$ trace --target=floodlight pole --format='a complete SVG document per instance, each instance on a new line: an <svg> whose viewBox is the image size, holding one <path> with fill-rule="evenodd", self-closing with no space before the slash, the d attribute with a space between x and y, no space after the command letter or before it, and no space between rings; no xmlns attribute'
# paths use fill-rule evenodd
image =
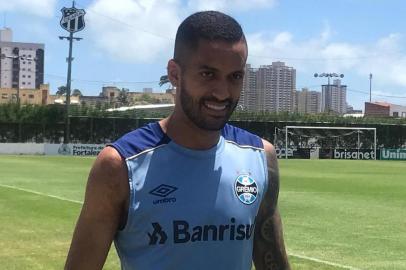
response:
<svg viewBox="0 0 406 270"><path fill-rule="evenodd" d="M72 57L73 41L74 40L79 41L83 38L79 38L73 37L73 32L70 32L69 36L59 36L59 39L64 40L62 39L67 39L69 42L69 54L67 59L68 65L67 77L66 90L65 122L64 144L68 144L70 139L70 121L69 117L71 86L71 81L72 61L75 59Z"/></svg>
<svg viewBox="0 0 406 270"><path fill-rule="evenodd" d="M68 144L70 140L70 127L69 110L70 104L71 84L71 76L72 56L72 49L73 33L71 32L69 36L69 55L67 59L68 63L67 79L66 94L66 113L65 118L66 130L64 138L64 144Z"/></svg>
<svg viewBox="0 0 406 270"><path fill-rule="evenodd" d="M59 36L60 41L61 40L65 39L69 41L69 54L67 59L66 59L68 63L67 80L66 87L66 94L65 121L65 125L64 144L68 144L70 140L70 120L69 115L70 105L71 83L71 77L72 63L73 59L72 54L73 40L79 41L83 39L81 38L73 37L73 31L69 31L69 36ZM75 8L75 1L72 1L72 8Z"/></svg>

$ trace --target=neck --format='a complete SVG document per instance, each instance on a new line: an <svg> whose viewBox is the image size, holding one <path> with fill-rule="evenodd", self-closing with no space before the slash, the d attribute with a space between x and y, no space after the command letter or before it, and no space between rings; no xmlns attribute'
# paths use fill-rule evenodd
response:
<svg viewBox="0 0 406 270"><path fill-rule="evenodd" d="M159 122L162 129L174 142L184 147L192 149L200 150L204 150L209 149L217 144L220 136L220 131L215 131L205 130L198 127L193 123L185 116L182 117L175 113Z"/></svg>

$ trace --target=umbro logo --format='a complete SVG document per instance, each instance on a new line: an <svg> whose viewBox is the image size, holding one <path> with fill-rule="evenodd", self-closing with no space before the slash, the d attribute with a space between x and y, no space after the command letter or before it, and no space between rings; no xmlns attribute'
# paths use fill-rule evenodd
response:
<svg viewBox="0 0 406 270"><path fill-rule="evenodd" d="M177 188L169 185L162 184L157 187L149 192L150 194L161 197L166 197L170 194L177 190Z"/></svg>
<svg viewBox="0 0 406 270"><path fill-rule="evenodd" d="M178 188L176 187L164 184L162 184L160 185L149 192L151 194L155 196L161 197L163 199L157 199L153 201L153 204L172 203L176 202L176 198L174 197L167 198L171 193L175 192Z"/></svg>

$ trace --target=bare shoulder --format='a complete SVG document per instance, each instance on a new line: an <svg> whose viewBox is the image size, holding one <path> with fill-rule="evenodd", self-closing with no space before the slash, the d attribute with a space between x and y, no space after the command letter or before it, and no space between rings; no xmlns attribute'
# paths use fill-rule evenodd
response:
<svg viewBox="0 0 406 270"><path fill-rule="evenodd" d="M100 152L93 166L93 170L94 169L100 170L110 175L112 174L121 173L127 170L124 161L116 149L112 147L107 146Z"/></svg>
<svg viewBox="0 0 406 270"><path fill-rule="evenodd" d="M116 150L111 147L106 147L99 154L90 172L87 184L84 203L74 233L71 246L66 263L65 269L102 269L112 241L117 230L124 227L129 194L129 187L127 179L127 173L124 161Z"/></svg>
<svg viewBox="0 0 406 270"><path fill-rule="evenodd" d="M268 140L263 139L262 140L264 147L265 152L268 160L268 165L271 160L276 161L276 151L274 145L267 141Z"/></svg>
<svg viewBox="0 0 406 270"><path fill-rule="evenodd" d="M268 189L264 200L268 206L272 206L272 210L276 209L279 191L279 173L278 162L276 153L275 148L271 143L263 139L263 143L267 161L268 179Z"/></svg>
<svg viewBox="0 0 406 270"><path fill-rule="evenodd" d="M122 159L120 155L115 148L108 146L107 145L100 153L97 157L95 164L95 165L99 165L106 169L117 170L119 170L123 168L124 164L124 160Z"/></svg>
<svg viewBox="0 0 406 270"><path fill-rule="evenodd" d="M100 153L94 163L89 176L87 189L91 191L95 189L98 191L102 191L102 193L97 192L98 194L111 195L105 199L110 199L113 201L119 202L119 201L123 202L127 199L129 186L128 185L128 177L127 168L125 162L119 154L115 148L111 147L105 147Z"/></svg>

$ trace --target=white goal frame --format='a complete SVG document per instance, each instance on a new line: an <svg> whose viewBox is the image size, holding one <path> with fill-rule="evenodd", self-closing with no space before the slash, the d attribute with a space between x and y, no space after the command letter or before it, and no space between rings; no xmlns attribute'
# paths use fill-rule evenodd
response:
<svg viewBox="0 0 406 270"><path fill-rule="evenodd" d="M291 129L324 129L343 130L370 130L374 131L374 153L375 153L374 157L375 161L377 159L376 154L376 143L377 139L376 134L376 128L355 127L336 127L318 126L285 126L285 149L287 150L288 148L288 130ZM289 151L285 151L285 159L288 159L288 152ZM359 132L358 134L358 142L357 146L359 152L359 143L360 145L359 138Z"/></svg>

